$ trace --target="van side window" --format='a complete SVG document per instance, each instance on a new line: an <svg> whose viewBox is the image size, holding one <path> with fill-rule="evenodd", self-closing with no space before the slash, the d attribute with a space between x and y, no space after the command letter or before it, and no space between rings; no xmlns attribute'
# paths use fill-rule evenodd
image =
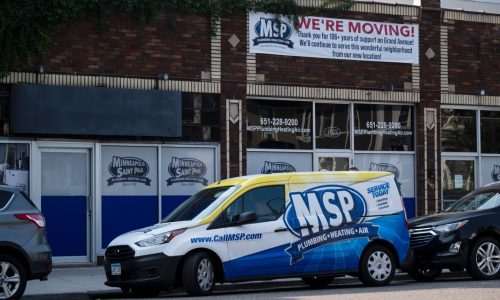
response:
<svg viewBox="0 0 500 300"><path fill-rule="evenodd" d="M267 187L261 187L249 191L236 200L227 208L226 213L229 222L230 221L235 220L240 213L252 211L256 213L257 217L256 223L261 222L273 221L279 218L283 214L285 207L285 191L284 186L269 186Z"/></svg>

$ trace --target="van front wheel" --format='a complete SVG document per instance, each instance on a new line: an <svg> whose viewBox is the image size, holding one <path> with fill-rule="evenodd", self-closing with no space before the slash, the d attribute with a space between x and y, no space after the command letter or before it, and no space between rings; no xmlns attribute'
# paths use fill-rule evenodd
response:
<svg viewBox="0 0 500 300"><path fill-rule="evenodd" d="M190 295L195 296L210 295L215 285L215 266L211 257L206 253L202 252L198 252L186 258L183 268L183 281L186 291Z"/></svg>
<svg viewBox="0 0 500 300"><path fill-rule="evenodd" d="M360 267L360 273L359 278L365 285L372 286L380 286L387 285L394 277L396 265L393 253L385 247L380 245L376 245L366 250L361 260Z"/></svg>

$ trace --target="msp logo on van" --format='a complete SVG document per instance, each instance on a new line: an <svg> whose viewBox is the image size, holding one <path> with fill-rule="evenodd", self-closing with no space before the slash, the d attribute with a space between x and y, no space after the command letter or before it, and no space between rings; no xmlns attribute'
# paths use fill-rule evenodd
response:
<svg viewBox="0 0 500 300"><path fill-rule="evenodd" d="M495 182L500 181L500 165L494 165L494 167L491 174L492 178Z"/></svg>
<svg viewBox="0 0 500 300"><path fill-rule="evenodd" d="M287 23L283 21L277 19L271 18L261 18L256 24L254 29L256 34L258 37L253 40L255 46L262 44L273 44L293 48L293 43L290 39L292 32L292 27Z"/></svg>
<svg viewBox="0 0 500 300"><path fill-rule="evenodd" d="M323 130L323 136L332 138L336 138L342 135L342 132L340 128L336 127L328 127Z"/></svg>
<svg viewBox="0 0 500 300"><path fill-rule="evenodd" d="M287 163L283 162L273 162L265 161L264 164L263 168L261 170L261 174L283 173L290 172L296 172L296 171L295 167Z"/></svg>
<svg viewBox="0 0 500 300"><path fill-rule="evenodd" d="M148 186L152 185L151 184L151 180L145 176L149 173L149 166L146 161L139 158L133 157L123 157L113 156L108 168L109 173L113 176L107 180L108 186L112 185L116 183L135 182L142 183Z"/></svg>
<svg viewBox="0 0 500 300"><path fill-rule="evenodd" d="M374 226L369 223L363 223L366 215L367 209L366 201L360 193L350 187L338 185L328 185L316 187L302 192L290 193L290 202L283 217L286 225L292 234L300 239L296 242L292 243L285 251L290 255L292 265L303 258L303 254L325 245L335 242L354 238L367 237L371 239L378 236L378 226Z"/></svg>
<svg viewBox="0 0 500 300"><path fill-rule="evenodd" d="M167 180L167 185L171 185L175 183L187 182L198 183L204 185L208 185L208 180L204 178L207 169L205 164L201 161L193 158L184 158L172 157L171 163L169 164L168 171L172 177Z"/></svg>

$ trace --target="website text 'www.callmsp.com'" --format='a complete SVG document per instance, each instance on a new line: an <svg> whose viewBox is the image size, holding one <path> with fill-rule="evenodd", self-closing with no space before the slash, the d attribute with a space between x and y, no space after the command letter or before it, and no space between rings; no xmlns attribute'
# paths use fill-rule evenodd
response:
<svg viewBox="0 0 500 300"><path fill-rule="evenodd" d="M191 243L201 243L222 242L234 241L253 240L257 240L262 238L262 233L247 234L243 233L235 233L233 234L216 235L209 237L197 237L191 238Z"/></svg>

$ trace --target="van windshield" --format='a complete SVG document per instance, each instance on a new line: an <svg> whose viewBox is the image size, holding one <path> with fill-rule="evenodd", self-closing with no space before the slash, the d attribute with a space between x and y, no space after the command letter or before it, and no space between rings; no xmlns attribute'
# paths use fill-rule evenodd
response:
<svg viewBox="0 0 500 300"><path fill-rule="evenodd" d="M162 221L162 223L179 221L198 220L207 216L211 213L235 191L241 186L237 186L228 186L211 188L202 190L189 198L174 210L166 217Z"/></svg>

